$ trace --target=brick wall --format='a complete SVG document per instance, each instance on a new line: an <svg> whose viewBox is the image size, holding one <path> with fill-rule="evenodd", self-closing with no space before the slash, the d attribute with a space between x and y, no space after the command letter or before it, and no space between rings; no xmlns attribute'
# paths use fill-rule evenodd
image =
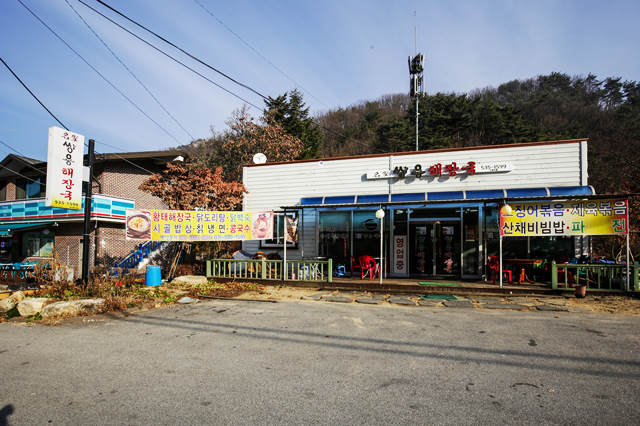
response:
<svg viewBox="0 0 640 426"><path fill-rule="evenodd" d="M167 209L166 204L159 198L140 190L139 187L150 175L146 170L155 173L159 173L164 170L164 166L155 165L153 160L146 160L134 162L145 170L143 170L125 161L111 161L99 164L100 169L98 179L102 187L100 188L103 194L116 196L135 200L137 209ZM94 184L94 194L98 189Z"/></svg>

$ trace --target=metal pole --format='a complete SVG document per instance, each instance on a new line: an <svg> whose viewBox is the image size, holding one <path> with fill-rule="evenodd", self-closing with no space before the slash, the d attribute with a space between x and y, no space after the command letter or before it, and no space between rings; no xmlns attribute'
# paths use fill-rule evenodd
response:
<svg viewBox="0 0 640 426"><path fill-rule="evenodd" d="M500 280L499 282L501 290L503 287L503 276L502 272L503 264L503 259L502 240L502 235L500 235L499 242L499 253L500 259L499 257Z"/></svg>
<svg viewBox="0 0 640 426"><path fill-rule="evenodd" d="M418 127L419 125L418 120L419 116L418 107L418 95L417 90L415 95L416 97L416 123L415 127L416 145L416 151L420 150L419 149L418 134Z"/></svg>
<svg viewBox="0 0 640 426"><path fill-rule="evenodd" d="M287 235L286 216L287 212L285 208L284 213L283 219L284 221L284 225L283 229L284 229L283 235L284 243L283 276L283 280L287 279L288 270L287 265ZM275 222L276 217L274 215L273 220L273 225L277 227L276 220ZM278 233L277 229L276 232L276 242L277 244Z"/></svg>
<svg viewBox="0 0 640 426"><path fill-rule="evenodd" d="M94 148L95 142L93 139L89 139L88 150L88 156L89 178L87 190L85 196L83 244L82 281L83 285L87 286L89 277L89 266L90 244L90 221L92 192L93 171L94 155Z"/></svg>
<svg viewBox="0 0 640 426"><path fill-rule="evenodd" d="M629 243L630 241L629 232L627 232L626 239L626 287L626 291L630 291L630 266L629 268L630 256Z"/></svg>
<svg viewBox="0 0 640 426"><path fill-rule="evenodd" d="M380 242L380 269L379 274L380 284L382 284L382 279L384 264L383 250L384 230L384 216L380 218L381 223Z"/></svg>

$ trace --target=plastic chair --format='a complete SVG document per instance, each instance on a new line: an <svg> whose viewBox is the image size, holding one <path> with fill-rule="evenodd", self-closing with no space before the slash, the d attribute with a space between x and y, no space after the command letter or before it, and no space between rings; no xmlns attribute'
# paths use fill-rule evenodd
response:
<svg viewBox="0 0 640 426"><path fill-rule="evenodd" d="M492 273L492 281L495 286L497 276L501 273L508 277L508 281L511 286L512 284L512 271L503 269L504 270L500 271L500 265L499 260L497 256L488 256L487 261L488 259L488 266Z"/></svg>
<svg viewBox="0 0 640 426"><path fill-rule="evenodd" d="M354 269L360 269L362 272L362 265L360 262L360 257L357 262L356 260L353 255L352 257L351 255L351 271L350 278L354 277L353 276Z"/></svg>
<svg viewBox="0 0 640 426"><path fill-rule="evenodd" d="M557 279L558 283L563 283L565 278L565 274L567 274L567 282L569 287L572 288L573 286L573 274L569 271L564 268L557 268ZM548 275L551 280L551 269L552 263L547 261L543 274L543 280ZM568 257L561 257L556 260L556 265L567 264L572 260Z"/></svg>
<svg viewBox="0 0 640 426"><path fill-rule="evenodd" d="M379 271L377 263L375 259L371 256L365 255L366 256L361 256L359 260L361 265L361 280L368 274L370 276L370 280L379 277Z"/></svg>

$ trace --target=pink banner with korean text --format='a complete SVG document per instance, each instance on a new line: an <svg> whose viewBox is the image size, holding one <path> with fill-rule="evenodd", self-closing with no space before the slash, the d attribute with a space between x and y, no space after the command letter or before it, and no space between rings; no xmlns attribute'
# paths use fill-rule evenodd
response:
<svg viewBox="0 0 640 426"><path fill-rule="evenodd" d="M223 241L256 240L273 238L273 212L223 212L201 211L149 210L140 210L126 209L126 240L176 241Z"/></svg>
<svg viewBox="0 0 640 426"><path fill-rule="evenodd" d="M508 203L512 210L510 214L500 213L500 230L501 236L575 236L598 235L625 235L629 233L628 213L628 199L604 199L603 200L557 201L530 203Z"/></svg>

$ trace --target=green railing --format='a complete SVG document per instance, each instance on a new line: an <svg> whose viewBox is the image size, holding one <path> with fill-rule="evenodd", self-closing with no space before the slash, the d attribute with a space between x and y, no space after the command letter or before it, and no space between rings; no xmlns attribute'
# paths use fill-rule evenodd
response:
<svg viewBox="0 0 640 426"><path fill-rule="evenodd" d="M332 282L332 260L330 259L324 261L314 260L287 260L286 265L286 273L283 273L283 260L256 259L211 259L206 261L206 274L207 278L234 278L239 279L284 280L319 281Z"/></svg>
<svg viewBox="0 0 640 426"><path fill-rule="evenodd" d="M627 268L627 264L563 264L557 265L554 260L551 265L551 281L553 289L557 289L560 284L567 288L571 285L587 285L588 289L599 290L615 290L626 291ZM630 282L629 289L632 291L639 291L639 267L638 262L634 262L629 265ZM572 281L569 281L569 272L572 276ZM561 281L558 283L558 275L560 275Z"/></svg>

